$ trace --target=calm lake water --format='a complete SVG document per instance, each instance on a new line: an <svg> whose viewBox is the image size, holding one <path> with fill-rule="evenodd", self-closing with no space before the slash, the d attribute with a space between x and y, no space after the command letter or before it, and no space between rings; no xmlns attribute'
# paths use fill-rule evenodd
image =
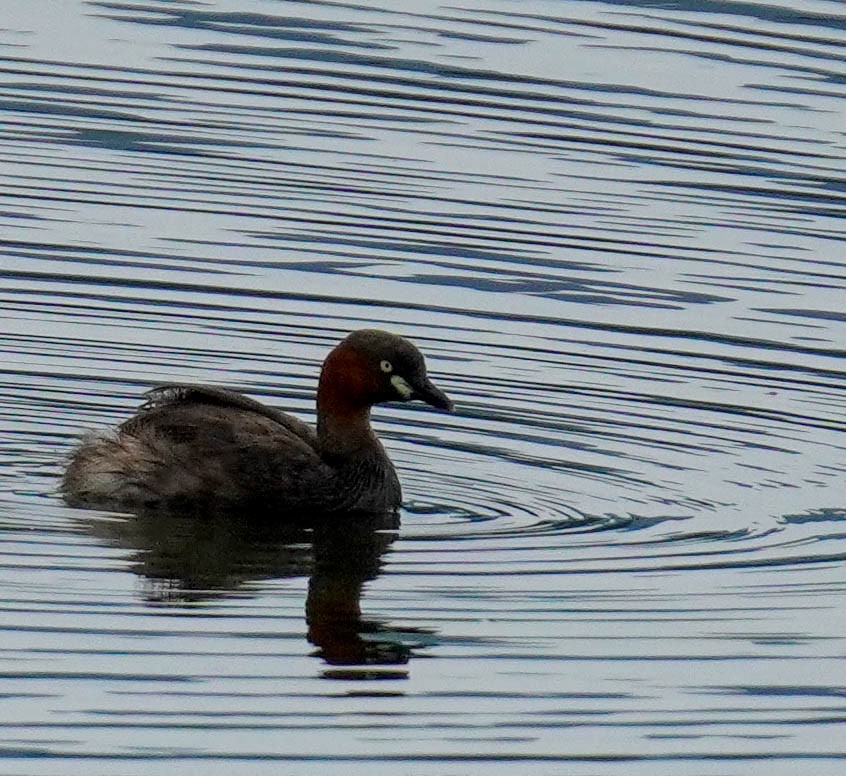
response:
<svg viewBox="0 0 846 776"><path fill-rule="evenodd" d="M493 0L372 2L3 0L0 36L0 769L9 776L344 773L406 775L728 776L844 773L846 710L846 220L846 8L842 2ZM393 329L421 345L436 380L458 403L454 416L411 405L378 408L374 421L400 473L406 498L399 526L355 522L302 529L238 521L143 518L65 508L55 493L63 461L82 430L118 423L159 381L193 381L231 386L312 420L316 378L324 355L347 331L364 326Z"/></svg>

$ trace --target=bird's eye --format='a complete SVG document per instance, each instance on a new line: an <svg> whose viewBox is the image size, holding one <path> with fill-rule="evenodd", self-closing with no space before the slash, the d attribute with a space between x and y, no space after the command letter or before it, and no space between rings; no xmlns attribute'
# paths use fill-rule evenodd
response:
<svg viewBox="0 0 846 776"><path fill-rule="evenodd" d="M385 374L392 372L393 367L390 361L386 360L382 360L380 364L381 369Z"/></svg>

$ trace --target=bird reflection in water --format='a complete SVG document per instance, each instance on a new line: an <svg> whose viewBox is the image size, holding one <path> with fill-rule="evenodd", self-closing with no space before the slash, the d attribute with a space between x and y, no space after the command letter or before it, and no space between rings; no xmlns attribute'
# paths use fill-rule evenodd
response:
<svg viewBox="0 0 846 776"><path fill-rule="evenodd" d="M184 604L244 593L243 584L259 580L310 576L305 610L309 641L318 649L314 654L335 668L323 673L329 678L368 678L369 672L356 666L399 666L408 663L414 641L431 642L429 631L416 630L417 638L405 627L400 634L379 621L362 619L361 600L363 585L379 575L385 553L396 537L400 518L394 513L336 515L313 517L295 524L275 525L250 515L178 515L158 513L142 513L124 520L87 519L88 530L109 544L134 551L132 570L144 580L144 598L152 604ZM386 673L380 668L379 678L404 678L407 670Z"/></svg>

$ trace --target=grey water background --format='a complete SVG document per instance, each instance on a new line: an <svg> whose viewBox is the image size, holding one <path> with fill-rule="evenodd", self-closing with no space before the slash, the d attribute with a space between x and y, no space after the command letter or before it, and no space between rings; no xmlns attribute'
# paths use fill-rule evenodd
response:
<svg viewBox="0 0 846 776"><path fill-rule="evenodd" d="M3 774L321 773L341 767L354 774L550 774L609 775L843 774L846 763L846 492L845 135L846 11L840 2L494 0L343 3L260 0L102 2L3 0L0 32L0 755ZM318 365L337 339L362 325L389 328L412 338L427 354L433 375L458 403L454 416L406 405L378 408L374 421L399 470L406 496L401 525L295 527L148 518L67 509L54 494L62 462L82 430L118 423L158 381L197 381L233 386L311 420Z"/></svg>

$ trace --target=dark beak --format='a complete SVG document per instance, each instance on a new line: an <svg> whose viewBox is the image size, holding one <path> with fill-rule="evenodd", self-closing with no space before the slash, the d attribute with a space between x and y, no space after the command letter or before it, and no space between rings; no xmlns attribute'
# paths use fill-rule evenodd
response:
<svg viewBox="0 0 846 776"><path fill-rule="evenodd" d="M431 383L428 378L424 378L421 382L413 386L414 393L413 398L421 400L434 407L448 411L453 411L453 403L445 393Z"/></svg>

